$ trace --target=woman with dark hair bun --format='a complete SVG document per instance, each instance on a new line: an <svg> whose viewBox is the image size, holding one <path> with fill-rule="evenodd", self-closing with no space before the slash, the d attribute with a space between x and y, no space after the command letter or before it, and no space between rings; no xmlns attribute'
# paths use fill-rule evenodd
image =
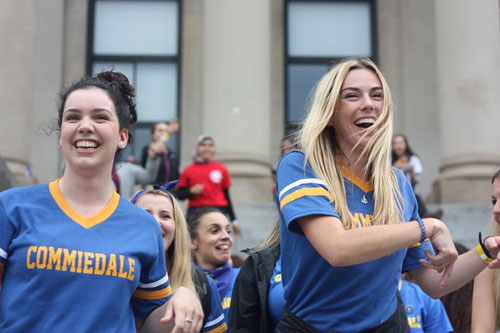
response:
<svg viewBox="0 0 500 333"><path fill-rule="evenodd" d="M66 166L62 177L47 184L11 189L0 194L0 269L4 275L0 294L0 332L57 331L101 332L106 331L132 332L142 328L146 331L199 332L203 317L200 303L193 291L180 287L173 296L166 269L163 242L158 224L151 215L122 198L113 190L111 172L116 155L133 140L128 130L137 118L134 100L134 90L124 74L112 72L105 72L84 79L72 85L60 95L58 122L60 129L60 148L66 160Z"/></svg>

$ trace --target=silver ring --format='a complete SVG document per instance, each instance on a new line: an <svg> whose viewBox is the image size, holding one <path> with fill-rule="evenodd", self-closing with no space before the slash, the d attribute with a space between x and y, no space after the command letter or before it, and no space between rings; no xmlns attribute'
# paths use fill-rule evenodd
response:
<svg viewBox="0 0 500 333"><path fill-rule="evenodd" d="M194 322L193 319L186 318L185 321L189 323L193 323Z"/></svg>

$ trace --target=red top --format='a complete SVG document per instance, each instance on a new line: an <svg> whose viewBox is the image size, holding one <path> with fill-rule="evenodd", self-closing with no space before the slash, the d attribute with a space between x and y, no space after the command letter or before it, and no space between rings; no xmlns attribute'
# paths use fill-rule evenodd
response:
<svg viewBox="0 0 500 333"><path fill-rule="evenodd" d="M197 184L203 184L204 188L202 193L198 195L194 195L189 201L189 207L213 206L226 207L228 204L223 191L231 186L231 182L229 173L226 167L217 161L213 161L208 163L194 163L188 166L181 174L178 185L180 187L185 187L189 188Z"/></svg>

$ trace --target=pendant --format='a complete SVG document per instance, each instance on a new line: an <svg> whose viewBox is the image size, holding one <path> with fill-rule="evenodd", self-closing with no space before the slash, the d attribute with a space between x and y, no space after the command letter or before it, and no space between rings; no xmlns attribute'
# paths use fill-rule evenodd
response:
<svg viewBox="0 0 500 333"><path fill-rule="evenodd" d="M365 194L364 194L361 200L361 203L366 204L368 203L367 198L366 200Z"/></svg>

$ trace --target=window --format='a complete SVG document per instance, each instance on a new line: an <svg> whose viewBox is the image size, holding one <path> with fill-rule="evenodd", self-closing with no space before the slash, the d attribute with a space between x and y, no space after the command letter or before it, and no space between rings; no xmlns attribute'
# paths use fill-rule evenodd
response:
<svg viewBox="0 0 500 333"><path fill-rule="evenodd" d="M286 94L285 98L286 112L286 126L287 132L294 131L304 119L310 103L314 86L321 76L327 72L332 64L343 58L358 56L369 57L373 59L376 57L374 44L375 26L374 1L336 1L332 0L328 1L287 0L285 4L286 10L285 28L286 34Z"/></svg>
<svg viewBox="0 0 500 333"><path fill-rule="evenodd" d="M133 145L124 151L124 157L131 155L139 162L141 158L142 148L150 142L150 129L153 124L160 121L167 121L178 117L179 103L179 67L180 5L179 1L169 0L95 0L90 2L89 19L89 35L87 71L92 74L111 69L124 73L129 79L136 90L136 99L138 114L138 121L132 130L134 141ZM177 152L178 143L174 136L170 143Z"/></svg>

